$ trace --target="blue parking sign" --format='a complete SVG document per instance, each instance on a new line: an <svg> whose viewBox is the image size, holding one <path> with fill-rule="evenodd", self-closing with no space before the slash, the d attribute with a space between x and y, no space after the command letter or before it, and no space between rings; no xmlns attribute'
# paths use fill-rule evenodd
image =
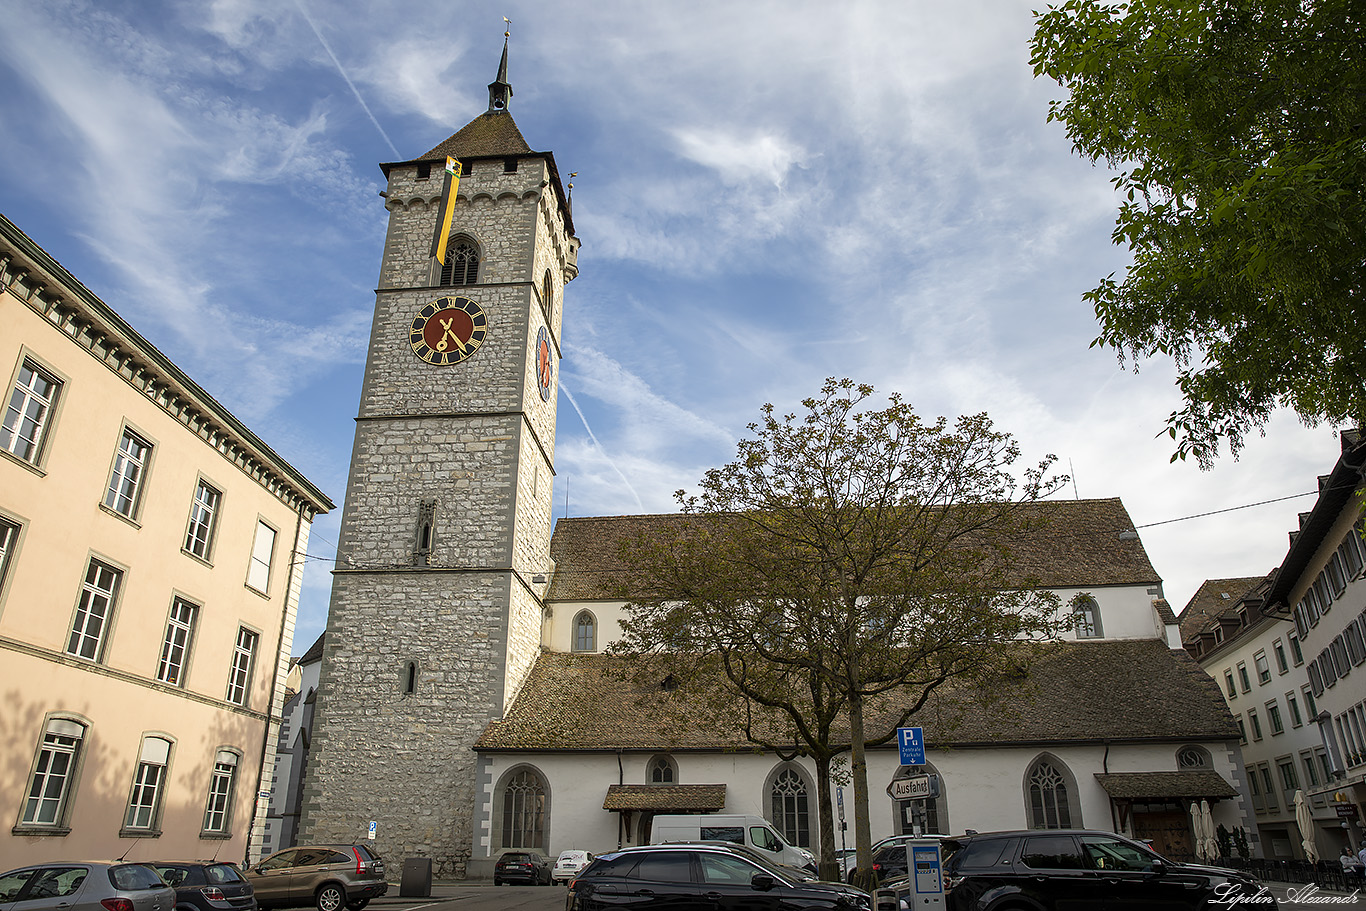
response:
<svg viewBox="0 0 1366 911"><path fill-rule="evenodd" d="M923 732L922 727L910 727L897 729L897 738L901 765L925 765L925 756Z"/></svg>

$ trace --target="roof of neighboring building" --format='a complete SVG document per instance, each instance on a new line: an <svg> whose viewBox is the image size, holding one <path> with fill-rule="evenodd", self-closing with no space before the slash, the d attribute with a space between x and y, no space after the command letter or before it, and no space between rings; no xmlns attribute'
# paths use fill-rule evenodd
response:
<svg viewBox="0 0 1366 911"><path fill-rule="evenodd" d="M1178 616L1183 641L1187 641L1196 635L1223 612L1236 607L1242 598L1266 580L1265 576L1205 580Z"/></svg>
<svg viewBox="0 0 1366 911"><path fill-rule="evenodd" d="M609 786L603 805L604 810L640 810L671 811L676 810L702 812L722 810L725 806L726 785L688 785L682 784L662 785L616 784Z"/></svg>
<svg viewBox="0 0 1366 911"><path fill-rule="evenodd" d="M305 664L314 662L321 659L323 651L324 640L326 633L320 634L310 647L306 650L304 654L295 660L300 664Z"/></svg>
<svg viewBox="0 0 1366 911"><path fill-rule="evenodd" d="M1293 535L1287 555L1275 573L1266 595L1264 612L1279 611L1282 616L1287 616L1289 609L1287 599L1344 508L1356 494L1363 482L1363 473L1366 469L1366 440L1360 430L1343 430L1340 434L1340 454L1331 473L1319 479L1319 496L1309 514L1302 514L1300 529Z"/></svg>
<svg viewBox="0 0 1366 911"><path fill-rule="evenodd" d="M1068 641L1040 645L1024 676L994 682L988 699L964 688L940 690L909 722L924 727L929 747L994 746L1059 742L1231 739L1239 734L1216 683L1183 651L1171 649L1160 639ZM755 750L740 730L742 716L718 679L691 678L670 689L645 674L646 664L630 659L600 654L570 654L543 651L505 718L491 722L474 746L476 750L506 751L673 750ZM873 702L866 713L866 729L874 738L889 731L901 714L888 700Z"/></svg>
<svg viewBox="0 0 1366 911"><path fill-rule="evenodd" d="M1020 578L1037 577L1044 587L1063 588L1133 584L1158 584L1160 580L1134 530L1131 518L1118 498L1105 499L1044 501L1021 506L1032 527L1015 542L1013 555ZM616 600L619 585L631 588L636 581L621 556L621 545L672 524L695 521L683 513L602 517L568 517L557 520L550 549L555 569L547 600Z"/></svg>
<svg viewBox="0 0 1366 911"><path fill-rule="evenodd" d="M1113 798L1135 800L1157 799L1166 800L1174 799L1231 798L1239 796L1237 790L1217 773L1211 770L1115 773L1096 773L1095 777L1105 791Z"/></svg>
<svg viewBox="0 0 1366 911"><path fill-rule="evenodd" d="M68 333L132 387L139 390L280 498L305 507L309 517L335 509L335 504L307 478L259 438L235 416L4 215L0 214L0 246L14 256L0 283L56 324L75 331Z"/></svg>

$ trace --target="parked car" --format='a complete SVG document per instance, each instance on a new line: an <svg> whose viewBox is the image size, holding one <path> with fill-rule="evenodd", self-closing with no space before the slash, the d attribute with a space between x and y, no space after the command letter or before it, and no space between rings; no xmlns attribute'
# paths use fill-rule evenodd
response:
<svg viewBox="0 0 1366 911"><path fill-rule="evenodd" d="M552 865L547 857L535 851L517 851L503 853L495 864L494 873L494 885L501 885L505 883L522 882L531 885L549 885L552 881Z"/></svg>
<svg viewBox="0 0 1366 911"><path fill-rule="evenodd" d="M176 908L180 911L257 911L258 906L253 887L239 868L233 863L220 861L202 862L153 862L149 864L176 893Z"/></svg>
<svg viewBox="0 0 1366 911"><path fill-rule="evenodd" d="M982 833L944 840L944 881L949 911L984 911L1005 906L1041 909L1110 907L1118 897L1133 908L1192 909L1230 905L1233 898L1258 896L1256 908L1276 908L1275 899L1268 893L1259 895L1259 883L1240 871L1170 861L1134 841L1109 832L1088 830L1028 830Z"/></svg>
<svg viewBox="0 0 1366 911"><path fill-rule="evenodd" d="M801 881L785 869L727 845L694 843L640 846L598 856L571 884L565 911L618 911L625 906L635 911L666 911L673 908L699 906L758 911L871 911L870 895L844 883Z"/></svg>
<svg viewBox="0 0 1366 911"><path fill-rule="evenodd" d="M365 844L303 846L287 849L266 858L245 872L255 891L255 898L261 908L315 906L320 911L360 911L372 898L386 894L385 867L383 859Z"/></svg>
<svg viewBox="0 0 1366 911"><path fill-rule="evenodd" d="M949 836L934 834L918 835L900 835L883 839L874 845L871 859L873 872L878 883L885 883L891 880L907 876L907 845L914 839L930 839L942 842ZM846 869L846 880L850 880L856 865L855 859L851 858Z"/></svg>
<svg viewBox="0 0 1366 911"><path fill-rule="evenodd" d="M67 862L29 865L0 874L0 906L7 907L14 903L26 911L173 911L176 905L176 894L151 867L140 863L98 862Z"/></svg>
<svg viewBox="0 0 1366 911"><path fill-rule="evenodd" d="M567 883L571 880L595 858L591 852L575 849L571 849L560 852L552 870L552 884Z"/></svg>

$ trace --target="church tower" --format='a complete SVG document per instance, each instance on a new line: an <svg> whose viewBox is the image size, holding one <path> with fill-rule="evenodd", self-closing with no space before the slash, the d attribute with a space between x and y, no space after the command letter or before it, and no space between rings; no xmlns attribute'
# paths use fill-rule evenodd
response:
<svg viewBox="0 0 1366 911"><path fill-rule="evenodd" d="M476 757L470 747L491 719L501 717L539 652L549 557L560 335L564 287L577 273L578 248L566 194L552 153L531 151L508 110L507 41L485 113L415 160L385 165L389 217L343 514L298 843L364 841L372 821L376 849L394 864L409 856L430 857L437 877L463 877L475 839ZM459 162L448 231L442 198L448 158Z"/></svg>

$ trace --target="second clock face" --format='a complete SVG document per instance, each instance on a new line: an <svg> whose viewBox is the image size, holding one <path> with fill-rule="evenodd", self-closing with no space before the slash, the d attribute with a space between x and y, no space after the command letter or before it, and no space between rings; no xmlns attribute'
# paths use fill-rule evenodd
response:
<svg viewBox="0 0 1366 911"><path fill-rule="evenodd" d="M412 321L409 338L414 353L426 362L436 365L446 365L458 363L473 355L485 339L487 332L487 317L477 303L465 297L445 297L427 304Z"/></svg>

